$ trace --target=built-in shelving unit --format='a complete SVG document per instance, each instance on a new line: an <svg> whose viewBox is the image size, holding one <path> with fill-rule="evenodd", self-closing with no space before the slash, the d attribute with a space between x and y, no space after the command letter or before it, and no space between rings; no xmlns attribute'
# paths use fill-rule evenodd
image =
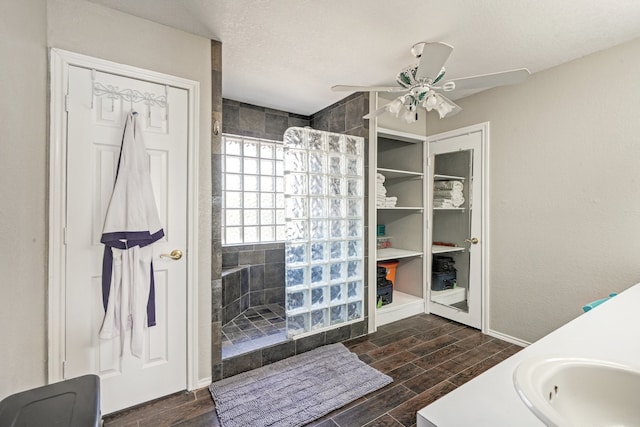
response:
<svg viewBox="0 0 640 427"><path fill-rule="evenodd" d="M417 314L424 313L426 306L426 212L426 182L425 178L426 164L426 136L380 127L376 127L371 147L374 163L370 164L371 178L375 182L377 172L384 175L387 196L394 196L398 199L395 207L377 207L375 193L370 195L370 209L373 214L370 218L373 225L384 224L386 228L386 234L392 237L392 247L380 249L376 247L376 227L370 226L369 253L376 255L369 258L378 261L399 260L394 284L392 303L378 308L373 307L376 327ZM376 288L376 264L370 266L371 287ZM375 288L371 294L375 303Z"/></svg>

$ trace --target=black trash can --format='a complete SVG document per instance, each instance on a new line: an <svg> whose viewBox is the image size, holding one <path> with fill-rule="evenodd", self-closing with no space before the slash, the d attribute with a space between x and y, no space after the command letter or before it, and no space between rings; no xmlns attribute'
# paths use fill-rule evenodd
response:
<svg viewBox="0 0 640 427"><path fill-rule="evenodd" d="M17 393L6 398L0 402L0 426L5 427L100 427L100 384L98 375L86 375L75 378Z"/></svg>

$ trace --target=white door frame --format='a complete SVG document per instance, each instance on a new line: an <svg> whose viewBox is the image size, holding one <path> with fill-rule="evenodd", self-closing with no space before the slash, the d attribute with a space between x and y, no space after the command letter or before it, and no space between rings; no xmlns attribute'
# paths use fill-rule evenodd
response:
<svg viewBox="0 0 640 427"><path fill-rule="evenodd" d="M427 146L432 142L445 140L472 133L479 132L481 136L481 140L482 190L481 232L483 243L481 246L482 253L481 260L481 279L482 283L481 290L481 331L486 334L489 330L489 288L489 264L490 245L489 232L489 149L490 122L481 123L433 135L427 136ZM433 161L429 162L429 176L433 176ZM429 303L430 297L428 297L426 306L429 313ZM431 259L431 251L429 251L429 259ZM431 229L428 234L431 235Z"/></svg>
<svg viewBox="0 0 640 427"><path fill-rule="evenodd" d="M187 361L186 384L190 391L198 386L198 314L197 310L198 218L198 170L199 82L87 56L59 49L53 47L50 51L50 125L49 176L49 226L48 255L48 383L64 380L65 342L65 289L66 277L65 262L66 174L67 128L66 95L68 91L68 72L70 65L187 90L188 103L187 226L187 311Z"/></svg>

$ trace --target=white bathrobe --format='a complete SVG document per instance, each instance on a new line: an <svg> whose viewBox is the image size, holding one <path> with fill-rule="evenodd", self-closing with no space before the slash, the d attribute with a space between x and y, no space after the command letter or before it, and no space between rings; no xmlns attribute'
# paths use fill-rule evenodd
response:
<svg viewBox="0 0 640 427"><path fill-rule="evenodd" d="M105 315L99 337L106 339L120 337L122 350L124 347L125 330L131 329L131 353L138 358L142 356L144 332L145 326L155 326L154 281L152 259L153 255L152 244L163 237L164 233L159 218L150 179L149 159L136 113L129 113L126 120L115 183L105 220L101 242L105 244L102 281L103 301L105 308Z"/></svg>

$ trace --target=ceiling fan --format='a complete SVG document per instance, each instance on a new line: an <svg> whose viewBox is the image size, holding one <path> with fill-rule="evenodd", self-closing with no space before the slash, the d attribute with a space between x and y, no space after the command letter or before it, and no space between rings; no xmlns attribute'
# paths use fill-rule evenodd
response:
<svg viewBox="0 0 640 427"><path fill-rule="evenodd" d="M396 81L399 86L361 86L337 85L332 87L332 91L360 91L402 93L396 99L382 107L364 116L367 120L388 112L398 117L402 114L402 118L409 123L416 121L418 108L422 107L428 111L434 110L438 111L440 119L457 113L463 109L442 94L479 89L485 89L499 86L515 84L523 82L530 74L529 70L524 68L501 72L473 76L450 80L443 80L445 73L444 65L453 50L453 46L442 42L422 42L414 44L411 50L412 54L418 59L417 63L404 69L397 74Z"/></svg>

